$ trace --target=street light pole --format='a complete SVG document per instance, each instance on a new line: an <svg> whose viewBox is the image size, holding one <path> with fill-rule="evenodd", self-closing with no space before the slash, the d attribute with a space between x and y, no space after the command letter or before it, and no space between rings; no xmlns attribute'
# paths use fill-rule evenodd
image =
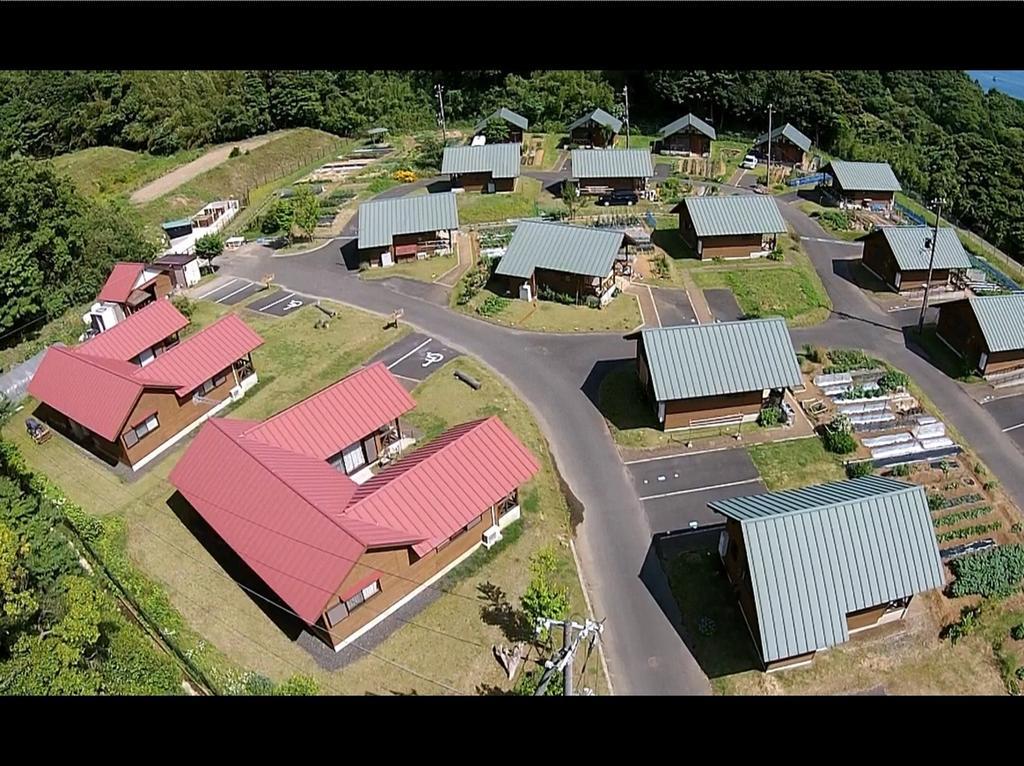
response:
<svg viewBox="0 0 1024 766"><path fill-rule="evenodd" d="M770 102L768 106L769 122L768 129L767 152L766 186L770 191L771 186L770 182L771 160L772 119L772 112L773 106Z"/></svg>
<svg viewBox="0 0 1024 766"><path fill-rule="evenodd" d="M941 198L933 201L936 206L936 216L935 227L932 239L931 246L925 291L918 324L918 332L919 336L923 334L923 329L928 303L938 236L943 202Z"/></svg>
<svg viewBox="0 0 1024 766"><path fill-rule="evenodd" d="M443 144L447 145L447 140L443 100L443 86L439 83L436 87L436 91L439 103L440 117L440 125L442 130Z"/></svg>
<svg viewBox="0 0 1024 766"><path fill-rule="evenodd" d="M629 104L628 97L628 84L624 84L623 90L625 103L625 112L626 134L626 148L629 149L630 135Z"/></svg>

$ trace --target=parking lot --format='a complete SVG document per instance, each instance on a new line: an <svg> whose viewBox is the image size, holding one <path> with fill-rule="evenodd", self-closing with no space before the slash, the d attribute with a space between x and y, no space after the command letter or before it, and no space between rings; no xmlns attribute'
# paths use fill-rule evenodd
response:
<svg viewBox="0 0 1024 766"><path fill-rule="evenodd" d="M1024 452L1024 394L1002 398L993 400L984 404L983 407L999 426L1017 445Z"/></svg>
<svg viewBox="0 0 1024 766"><path fill-rule="evenodd" d="M720 322L734 321L742 319L744 314L740 308L732 291L726 288L720 289L707 289L703 290L704 297L715 319Z"/></svg>
<svg viewBox="0 0 1024 766"><path fill-rule="evenodd" d="M657 310L661 326L672 326L696 323L696 315L686 290L677 288L666 288L650 287Z"/></svg>
<svg viewBox="0 0 1024 766"><path fill-rule="evenodd" d="M699 527L724 523L722 518L707 508L707 503L714 500L766 491L757 471L745 449L736 448L683 456L671 456L633 461L626 464L645 509L652 530L655 534L686 529L695 521Z"/></svg>
<svg viewBox="0 0 1024 766"><path fill-rule="evenodd" d="M389 370L398 377L416 383L423 381L448 361L461 355L459 352L428 336L418 333L413 333L379 353L372 361L383 361Z"/></svg>
<svg viewBox="0 0 1024 766"><path fill-rule="evenodd" d="M195 294L195 298L201 300L208 300L227 305L233 305L241 302L251 297L265 288L263 284L253 282L244 278L218 277Z"/></svg>
<svg viewBox="0 0 1024 766"><path fill-rule="evenodd" d="M262 313L280 317L285 316L304 306L315 302L314 300L294 292L285 290L278 290L268 295L259 298L248 304L247 308Z"/></svg>

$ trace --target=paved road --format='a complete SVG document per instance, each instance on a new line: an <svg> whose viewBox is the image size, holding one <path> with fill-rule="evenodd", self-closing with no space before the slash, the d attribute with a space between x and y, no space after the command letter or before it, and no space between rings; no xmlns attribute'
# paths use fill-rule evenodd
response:
<svg viewBox="0 0 1024 766"><path fill-rule="evenodd" d="M398 279L364 283L347 270L338 240L306 255L286 258L221 256L223 273L254 279L270 271L289 289L386 314L401 305L406 322L450 347L480 358L515 388L537 417L567 484L586 510L577 534L582 573L598 615L607 618L605 652L615 691L621 694L702 694L710 691L707 679L678 635L679 614L652 546L652 520L642 506L630 474L620 459L603 420L591 402L600 374L614 361L633 357L633 345L616 334L545 335L504 328L452 312L429 297L399 292ZM851 259L859 257L860 248L828 241L824 231L789 202L795 195L778 197L785 217L806 241L806 249L831 298L834 307L831 319L817 327L793 331L794 342L861 347L905 370L974 447L1018 504L1024 506L1024 460L1008 435L955 383L906 346L899 319L885 313L847 278ZM725 187L726 193L746 192Z"/></svg>

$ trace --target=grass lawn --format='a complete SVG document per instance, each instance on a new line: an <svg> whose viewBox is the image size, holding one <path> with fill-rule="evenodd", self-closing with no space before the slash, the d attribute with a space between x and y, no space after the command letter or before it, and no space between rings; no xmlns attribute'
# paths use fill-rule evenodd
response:
<svg viewBox="0 0 1024 766"><path fill-rule="evenodd" d="M446 272L458 265L458 257L454 255L437 256L405 263L400 263L388 268L369 268L360 272L361 278L371 280L392 277L404 277L425 282L432 282Z"/></svg>
<svg viewBox="0 0 1024 766"><path fill-rule="evenodd" d="M526 140L527 145L531 144L533 139L541 136L542 142L541 147L543 151L543 155L539 164L532 167L531 169L538 170L551 170L554 166L558 158L559 154L558 146L565 136L557 133L548 133L544 134L527 134Z"/></svg>
<svg viewBox="0 0 1024 766"><path fill-rule="evenodd" d="M645 399L637 377L634 363L628 362L607 373L599 388L599 408L607 422L614 441L620 446L636 449L652 449L726 435L733 435L738 431L736 426L704 428L685 431L661 431L651 404ZM759 430L755 423L743 423L740 429L741 434Z"/></svg>
<svg viewBox="0 0 1024 766"><path fill-rule="evenodd" d="M153 582L146 587L167 602L159 624L174 625L173 634L186 651L203 660L217 678L238 678L244 668L278 680L299 672L314 676L324 693L367 694L442 694L450 692L396 665L470 694L510 687L490 651L493 643L509 643L502 633L507 604L517 605L529 578L528 559L539 547L554 546L559 563L557 579L569 589L572 611L583 615L586 606L568 545L569 515L545 441L526 407L497 377L471 359L459 358L412 392L420 407L409 419L429 435L474 418L498 414L541 460L542 472L522 493L523 518L496 548L478 553L461 566L462 577L449 576L441 596L367 655L336 672L323 671L268 615L273 609L245 593L166 503L174 493L165 477L187 446L182 443L128 484L57 434L41 448L24 436L22 412L5 428L4 435L17 443L32 468L47 474L88 512L125 525L125 544L132 564ZM335 380L408 331L383 330L381 318L341 306L329 330L313 330L317 311L309 306L284 319L251 315L243 309L200 302L193 317L198 325L231 311L239 312L268 342L253 355L262 382L231 411L231 416L260 420ZM584 684L605 692L598 659L589 664ZM477 392L452 377L453 366L469 372L484 384Z"/></svg>
<svg viewBox="0 0 1024 766"><path fill-rule="evenodd" d="M859 239L864 236L867 232L859 229L835 229L828 220L820 217L820 213L831 210L835 210L835 208L828 208L809 200L798 203L797 207L810 217L814 218L825 231L833 235L837 238L849 241L854 241Z"/></svg>
<svg viewBox="0 0 1024 766"><path fill-rule="evenodd" d="M660 140L660 137L655 135L643 135L634 133L629 136L629 149L643 149L651 151L653 146L656 141ZM619 149L626 149L626 135L623 133L616 137L614 148Z"/></svg>
<svg viewBox="0 0 1024 766"><path fill-rule="evenodd" d="M79 191L87 197L115 196L129 193L175 168L187 163L201 155L205 150L199 148L180 151L172 155L160 156L113 147L93 147L55 157L52 161L56 169L68 175Z"/></svg>
<svg viewBox="0 0 1024 766"><path fill-rule="evenodd" d="M58 341L70 345L77 343L77 339L86 329L81 318L91 305L90 303L68 309L60 316L48 322L39 321L25 328L26 332L22 336L12 335L4 339L2 343L13 343L0 349L0 371L6 371L28 359L48 346Z"/></svg>
<svg viewBox="0 0 1024 766"><path fill-rule="evenodd" d="M741 309L750 317L779 315L784 317L789 325L797 327L813 325L825 321L831 309L831 302L818 276L805 254L786 252L786 258L792 265L780 265L768 260L746 263L733 267L698 269L693 270L693 278L700 288L728 288L732 290Z"/></svg>
<svg viewBox="0 0 1024 766"><path fill-rule="evenodd" d="M799 487L831 481L844 480L846 476L840 458L826 451L819 438L806 438L797 440L756 445L749 448L748 451L766 486L771 491Z"/></svg>
<svg viewBox="0 0 1024 766"><path fill-rule="evenodd" d="M238 157L233 158L187 182L170 193L138 208L144 223L158 226L163 221L192 214L210 201L232 196L240 199L249 194L249 209L255 208L275 189L299 179L323 162L341 151L349 143L331 134L312 129L300 128L286 133ZM241 214L231 223L234 228L242 218Z"/></svg>
<svg viewBox="0 0 1024 766"><path fill-rule="evenodd" d="M584 306L572 306L539 299L532 304L516 299L507 298L503 309L497 313L489 316L481 315L476 309L487 300L500 298L493 292L484 288L469 303L455 308L470 315L500 324L526 330L549 332L588 332L633 330L642 323L638 301L633 295L621 294L602 309L595 309Z"/></svg>
<svg viewBox="0 0 1024 766"><path fill-rule="evenodd" d="M535 216L535 205L543 187L539 180L522 176L518 180L515 191L508 193L482 194L478 192L467 191L457 195L457 204L460 223L465 224L488 222Z"/></svg>

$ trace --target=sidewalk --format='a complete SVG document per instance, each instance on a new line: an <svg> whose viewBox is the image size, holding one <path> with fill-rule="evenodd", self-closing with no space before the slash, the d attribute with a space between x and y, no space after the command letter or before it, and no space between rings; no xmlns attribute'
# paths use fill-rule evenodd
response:
<svg viewBox="0 0 1024 766"><path fill-rule="evenodd" d="M459 264L433 281L437 283L448 287L455 287L462 276L476 261L478 257L477 249L478 245L476 238L473 234L459 231L458 238L457 252Z"/></svg>
<svg viewBox="0 0 1024 766"><path fill-rule="evenodd" d="M640 308L644 328L656 328L661 327L661 323L657 308L650 287L644 284L639 284L633 283L623 291L636 297Z"/></svg>
<svg viewBox="0 0 1024 766"><path fill-rule="evenodd" d="M696 285L688 271L680 268L684 288L688 295L696 317L699 324L708 324L716 322L714 316L705 298L702 290Z"/></svg>

